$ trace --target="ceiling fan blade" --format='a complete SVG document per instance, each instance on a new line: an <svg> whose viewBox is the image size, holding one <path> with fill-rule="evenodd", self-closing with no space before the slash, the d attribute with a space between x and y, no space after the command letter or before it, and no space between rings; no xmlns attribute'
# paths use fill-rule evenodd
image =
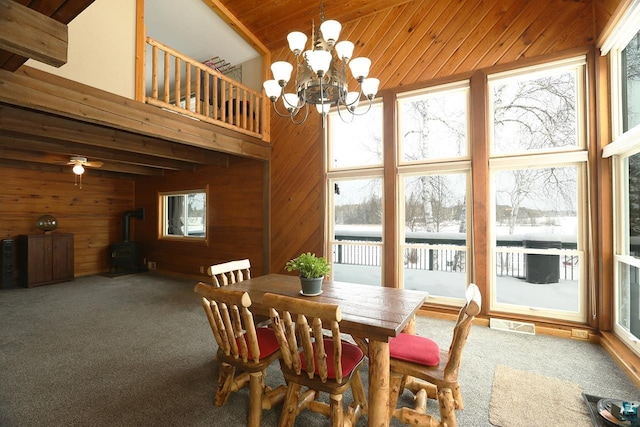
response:
<svg viewBox="0 0 640 427"><path fill-rule="evenodd" d="M92 167L97 168L103 166L103 162L99 161L89 161L84 163L84 166Z"/></svg>

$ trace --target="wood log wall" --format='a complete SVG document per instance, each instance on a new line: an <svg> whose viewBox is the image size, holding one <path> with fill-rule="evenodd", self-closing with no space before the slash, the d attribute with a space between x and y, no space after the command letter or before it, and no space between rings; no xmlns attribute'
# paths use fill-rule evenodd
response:
<svg viewBox="0 0 640 427"><path fill-rule="evenodd" d="M217 263L246 258L250 260L253 275L264 275L266 228L263 223L264 169L267 165L262 161L233 157L230 161L229 167L210 166L199 168L195 173L183 172L170 173L163 177L138 177L136 181L135 207L145 209L145 219L137 224L135 232L135 241L139 244L142 254L147 260L156 262L157 270L187 275L208 277L199 269ZM202 189L208 186L207 217L208 243L164 240L159 239L159 193L164 192Z"/></svg>
<svg viewBox="0 0 640 427"><path fill-rule="evenodd" d="M414 88L421 83L427 84L432 80L488 68L500 64L516 63L521 60L559 52L573 48L593 45L595 36L594 9L591 1L560 0L544 2L544 7L540 7L540 2L524 0L485 1L467 0L415 0L344 24L341 37L353 41L356 46L355 54L367 56L372 60L371 75L380 78L382 91L397 90L410 85ZM272 113L272 182L271 207L272 229L271 272L281 272L286 261L302 251L323 252L323 234L324 230L322 129L318 114L311 111L311 116L304 125L296 126ZM285 45L272 51L272 61L293 59ZM610 7L604 7L599 12L604 18L610 11Z"/></svg>
<svg viewBox="0 0 640 427"><path fill-rule="evenodd" d="M58 227L54 232L74 233L74 267L76 277L102 273L109 270L109 245L122 239L122 214L133 208L134 181L127 179L107 178L87 173L83 176L82 189L74 185L74 177L70 167L21 169L14 166L2 164L0 168L0 180L2 187L0 194L0 238L14 238L22 234L38 234L43 232L36 227L37 218L45 214L53 215L58 221Z"/></svg>

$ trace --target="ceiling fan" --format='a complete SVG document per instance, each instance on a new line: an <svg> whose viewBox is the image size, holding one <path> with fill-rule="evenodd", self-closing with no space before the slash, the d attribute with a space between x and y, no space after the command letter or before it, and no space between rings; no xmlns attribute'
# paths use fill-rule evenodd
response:
<svg viewBox="0 0 640 427"><path fill-rule="evenodd" d="M103 162L97 161L88 161L87 157L77 156L71 156L69 162L65 163L68 165L73 165L72 170L76 177L75 185L79 184L80 190L82 187L82 175L85 171L85 167L100 168L103 164Z"/></svg>

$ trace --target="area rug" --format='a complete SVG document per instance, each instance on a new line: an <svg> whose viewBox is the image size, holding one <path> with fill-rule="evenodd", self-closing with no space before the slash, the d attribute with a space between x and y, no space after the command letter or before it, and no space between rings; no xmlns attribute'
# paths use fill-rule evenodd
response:
<svg viewBox="0 0 640 427"><path fill-rule="evenodd" d="M577 384L531 372L519 370L500 365L495 368L489 415L489 420L494 426L503 427L545 427L549 426L560 427L587 427L592 426L590 416L581 395L582 389Z"/></svg>

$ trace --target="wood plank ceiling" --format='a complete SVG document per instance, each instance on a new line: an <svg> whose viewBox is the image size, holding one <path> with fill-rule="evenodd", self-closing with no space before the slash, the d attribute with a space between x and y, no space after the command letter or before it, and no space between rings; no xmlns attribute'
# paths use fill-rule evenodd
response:
<svg viewBox="0 0 640 427"><path fill-rule="evenodd" d="M545 16L548 8L540 7L538 1L504 0L499 2L391 0L323 0L323 8L326 19L335 19L343 24L343 37L355 42L358 55L369 56L373 61L371 74L381 79L381 89L412 84L555 51L564 46L594 43L594 30L585 36L584 28L593 28L594 10L615 8L616 0L564 0L549 2L555 10L554 16ZM76 136L52 135L28 126L21 131L0 129L0 164L27 161L58 164L72 155L83 155L105 162L101 170L137 174L158 174L167 169L193 169L198 164L187 159L174 160L141 153L115 151L114 145L94 146ZM261 41L271 50L272 60L291 59L286 44L286 34L294 29L310 34L312 19L318 27L321 1L295 0L264 1L260 0L202 0L207 3L217 1L228 9ZM95 0L13 0L66 24ZM14 72L24 62L25 58L0 50L0 68ZM287 125L285 120L276 119L272 124L272 135L279 139L294 138L288 133L300 131ZM27 111L0 104L3 108L1 120L29 120ZM38 119L42 126L48 126L47 121L64 122L62 118ZM82 122L69 121L66 125L74 129L82 127ZM98 141L106 128L96 130ZM131 140L135 136L122 133L124 140ZM512 30L523 33L513 37ZM23 150L27 143L31 150ZM567 24L558 25L561 20ZM308 135L314 141L314 135Z"/></svg>

